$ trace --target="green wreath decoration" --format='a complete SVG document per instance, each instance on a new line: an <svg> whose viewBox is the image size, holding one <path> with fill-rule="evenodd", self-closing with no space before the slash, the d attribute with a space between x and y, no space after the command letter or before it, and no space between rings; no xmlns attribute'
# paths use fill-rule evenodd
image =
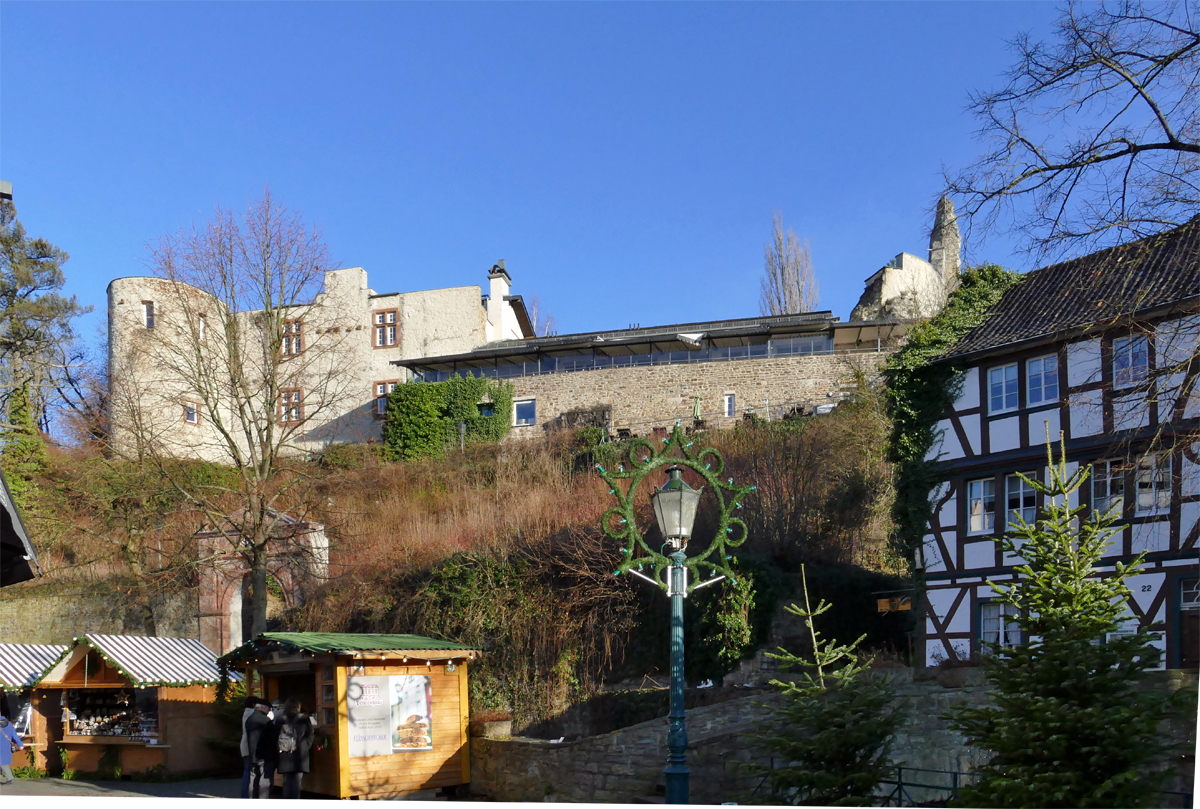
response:
<svg viewBox="0 0 1200 809"><path fill-rule="evenodd" d="M748 532L745 522L731 513L742 506L740 500L757 487L735 484L732 477L722 480L724 460L719 451L709 447L696 452L677 421L671 435L663 440L663 448L658 448L648 440L639 438L630 442L626 461L619 463L616 470L605 469L599 462L594 466L620 504L605 511L601 519L602 530L609 537L623 543L623 559L614 574L631 573L650 580L667 590L665 571L672 563L667 555L650 547L636 527L633 505L635 490L646 475L665 466L674 465L692 470L702 477L716 497L719 508L719 519L716 534L704 552L686 559L684 566L693 574L689 578L687 593L725 577L736 584L736 574L730 564L734 559L728 551L743 544ZM623 491L616 481L629 480L629 486Z"/></svg>

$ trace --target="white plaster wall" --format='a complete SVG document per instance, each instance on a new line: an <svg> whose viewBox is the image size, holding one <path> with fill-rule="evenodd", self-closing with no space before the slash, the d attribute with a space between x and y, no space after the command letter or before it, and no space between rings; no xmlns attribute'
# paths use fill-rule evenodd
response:
<svg viewBox="0 0 1200 809"><path fill-rule="evenodd" d="M1102 365L1101 344L1098 338L1069 343L1067 349L1067 359L1068 365L1067 374L1068 384L1072 387L1099 382L1101 378Z"/></svg>
<svg viewBox="0 0 1200 809"><path fill-rule="evenodd" d="M940 420L935 428L935 439L926 456L926 460L931 461L940 459L946 461L959 459L965 456L957 435L949 419Z"/></svg>
<svg viewBox="0 0 1200 809"><path fill-rule="evenodd" d="M954 406L957 411L972 409L979 406L979 369L975 367L970 367L963 373L961 386Z"/></svg>
<svg viewBox="0 0 1200 809"><path fill-rule="evenodd" d="M980 418L979 414L972 414L960 417L960 422L963 428L963 432L972 453L976 455L980 454L981 448L981 435Z"/></svg>
<svg viewBox="0 0 1200 809"><path fill-rule="evenodd" d="M1200 315L1190 315L1190 316L1163 321L1157 325L1155 335L1156 366L1160 369L1164 369L1187 362L1200 351Z"/></svg>
<svg viewBox="0 0 1200 809"><path fill-rule="evenodd" d="M1097 435L1103 432L1103 393L1097 390L1072 394L1069 401L1070 417L1070 436L1074 439L1088 436Z"/></svg>
<svg viewBox="0 0 1200 809"><path fill-rule="evenodd" d="M924 538L922 551L926 572L936 572L945 571L947 568L939 547L933 534L927 534Z"/></svg>
<svg viewBox="0 0 1200 809"><path fill-rule="evenodd" d="M1135 393L1127 396L1113 398L1113 421L1114 429L1118 431L1131 430L1149 425L1151 404L1144 393Z"/></svg>
<svg viewBox="0 0 1200 809"><path fill-rule="evenodd" d="M1029 442L1033 445L1043 445L1047 436L1047 428L1049 431L1049 440L1055 443L1059 442L1061 429L1059 410L1056 408L1027 414Z"/></svg>
<svg viewBox="0 0 1200 809"><path fill-rule="evenodd" d="M1170 550L1170 523L1166 520L1157 520L1152 522L1139 523L1132 526L1132 542L1131 549L1134 555L1143 551L1154 552Z"/></svg>
<svg viewBox="0 0 1200 809"><path fill-rule="evenodd" d="M950 528L956 526L957 512L958 514L956 495L949 498L941 507L939 513L939 521L942 528Z"/></svg>
<svg viewBox="0 0 1200 809"><path fill-rule="evenodd" d="M404 359L441 356L468 352L486 342L486 315L481 302L481 288L477 286L460 287L404 293L399 296L402 322L401 351Z"/></svg>
<svg viewBox="0 0 1200 809"><path fill-rule="evenodd" d="M951 587L943 589L928 589L927 596L931 611L936 617L939 622L945 621L949 612L958 593L958 587ZM935 632L934 628L930 624L929 633Z"/></svg>
<svg viewBox="0 0 1200 809"><path fill-rule="evenodd" d="M996 543L990 539L984 541L965 543L962 547L962 559L961 568L965 570L991 568L995 567L995 555Z"/></svg>
<svg viewBox="0 0 1200 809"><path fill-rule="evenodd" d="M1020 416L1009 417L991 420L989 427L989 452L993 453L1020 448Z"/></svg>
<svg viewBox="0 0 1200 809"><path fill-rule="evenodd" d="M1160 604L1158 610L1151 614L1150 609L1154 600L1165 581L1166 572L1150 572L1128 578L1127 584L1132 592L1132 598L1144 615L1151 615L1151 622L1159 622L1165 619L1163 609L1166 603Z"/></svg>
<svg viewBox="0 0 1200 809"><path fill-rule="evenodd" d="M1180 510L1181 514L1180 521L1180 543L1187 538L1196 527L1198 521L1200 521L1200 502L1181 502Z"/></svg>

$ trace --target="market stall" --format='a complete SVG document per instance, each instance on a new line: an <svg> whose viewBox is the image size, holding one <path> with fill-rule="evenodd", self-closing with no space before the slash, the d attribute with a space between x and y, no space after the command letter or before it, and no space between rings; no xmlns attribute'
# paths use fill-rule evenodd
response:
<svg viewBox="0 0 1200 809"><path fill-rule="evenodd" d="M314 717L317 723L311 773L303 780L303 791L343 798L399 797L421 791L467 784L470 779L467 664L480 653L469 647L419 636L321 633L265 633L219 658L223 664L243 672L251 690L270 701L298 698L302 711Z"/></svg>
<svg viewBox="0 0 1200 809"><path fill-rule="evenodd" d="M88 634L75 639L41 677L33 689L31 733L44 755L44 768L89 771L120 769L122 775L157 770L168 773L212 770L219 763L203 740L227 734L217 718L215 698L221 672L214 654L196 639L189 639Z"/></svg>
<svg viewBox="0 0 1200 809"><path fill-rule="evenodd" d="M18 644L0 643L0 686L5 692L7 716L14 724L15 731L20 734L27 749L34 751L35 755L40 752L31 732L32 712L32 688L52 664L60 657L67 647L62 645ZM25 759L20 758L14 761L18 767L27 763Z"/></svg>

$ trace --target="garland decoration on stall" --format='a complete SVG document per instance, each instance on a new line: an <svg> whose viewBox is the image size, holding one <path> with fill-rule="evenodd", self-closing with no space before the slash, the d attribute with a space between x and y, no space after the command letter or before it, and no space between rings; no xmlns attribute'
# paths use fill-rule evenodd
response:
<svg viewBox="0 0 1200 809"><path fill-rule="evenodd" d="M735 559L727 552L743 544L748 532L745 522L731 513L741 507L741 499L755 490L755 486L735 484L733 477L722 479L724 459L718 450L709 446L697 452L692 449L693 443L683 432L677 421L673 430L660 449L646 439L633 439L628 446L627 461L619 462L615 471L597 463L596 468L620 504L607 510L601 518L601 528L607 536L623 543L623 558L614 575L631 572L653 580L667 590L665 571L672 563L667 555L650 547L636 526L634 508L634 494L641 480L652 472L666 466L677 466L692 470L705 480L716 498L719 509L717 531L704 552L687 558L684 566L692 573L687 588L688 593L723 576L736 583L736 573L729 563ZM624 492L617 482L624 480L630 481ZM643 573L650 568L650 577Z"/></svg>

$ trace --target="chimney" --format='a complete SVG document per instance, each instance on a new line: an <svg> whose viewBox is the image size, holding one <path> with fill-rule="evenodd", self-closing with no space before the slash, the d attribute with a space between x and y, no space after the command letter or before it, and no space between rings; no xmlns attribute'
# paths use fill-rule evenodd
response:
<svg viewBox="0 0 1200 809"><path fill-rule="evenodd" d="M505 262L502 258L491 269L488 276L489 280L489 296L487 312L493 340L505 340L505 312L509 308L504 299L510 294L511 284L511 278L505 268Z"/></svg>

